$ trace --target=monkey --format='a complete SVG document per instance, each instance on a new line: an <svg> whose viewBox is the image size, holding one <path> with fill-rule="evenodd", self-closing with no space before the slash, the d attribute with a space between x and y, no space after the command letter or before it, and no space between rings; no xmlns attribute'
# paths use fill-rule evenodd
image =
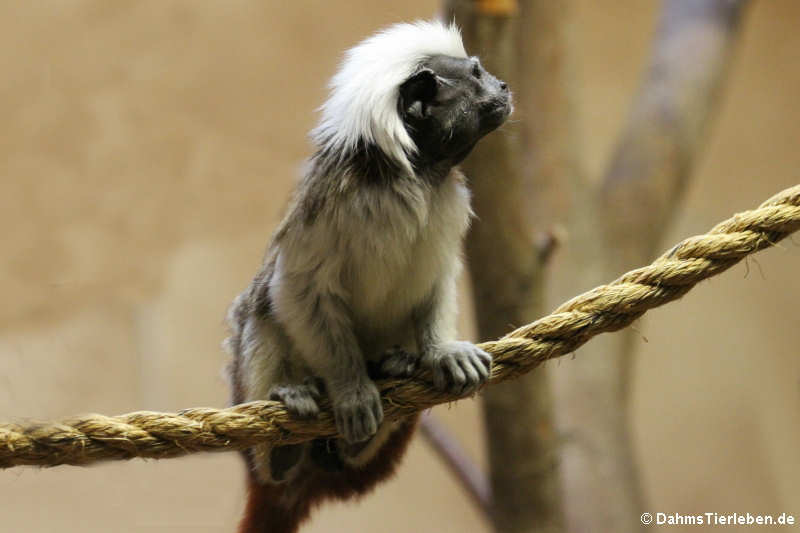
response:
<svg viewBox="0 0 800 533"><path fill-rule="evenodd" d="M319 399L329 397L339 437L319 438L303 444L253 447L244 453L248 474L248 502L238 530L242 533L294 533L316 503L329 498L345 499L363 494L394 471L416 426L417 416L395 421L384 420L380 395L373 379L380 377L407 377L421 367L429 370L435 387L463 397L474 393L490 376L491 357L472 343L454 340L456 280L461 268L461 244L473 215L466 180L456 167L481 138L504 123L514 107L508 86L484 69L478 58L466 54L458 27L435 20L391 25L349 50L330 84L330 95L321 108L320 123L310 133L315 149L295 190L285 216L273 234L262 265L248 287L232 302L227 318L230 334L224 343L232 357L229 367L233 403L268 399L282 401L292 416L311 419L319 413Z"/></svg>

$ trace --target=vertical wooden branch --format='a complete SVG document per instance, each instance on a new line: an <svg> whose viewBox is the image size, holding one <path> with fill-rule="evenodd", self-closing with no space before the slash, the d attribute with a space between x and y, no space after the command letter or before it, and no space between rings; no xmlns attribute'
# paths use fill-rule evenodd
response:
<svg viewBox="0 0 800 533"><path fill-rule="evenodd" d="M492 338L544 312L545 267L554 243L553 225L564 208L564 183L575 170L571 129L572 120L564 54L564 3L544 0L513 2L451 1L450 12L462 28L468 52L478 54L489 71L506 80L515 92L516 111L510 123L482 141L463 166L472 188L477 219L469 235L466 248L477 315L479 338ZM535 371L519 380L491 388L484 397L493 498L493 523L498 532L562 532L561 493L558 483L556 437L553 427L550 388L545 371Z"/></svg>
<svg viewBox="0 0 800 533"><path fill-rule="evenodd" d="M650 64L608 168L598 188L576 190L580 216L573 222L573 263L587 286L611 278L633 265L651 259L683 193L717 103L737 33L743 1L729 0L664 0ZM599 339L589 348L593 353L559 367L556 389L560 427L570 443L563 448L562 459L569 530L634 531L642 527L639 519L644 503L630 438L627 412L630 363L636 334L629 331Z"/></svg>
<svg viewBox="0 0 800 533"><path fill-rule="evenodd" d="M741 11L745 2L741 0L703 0L688 2L677 0L668 0L664 3L654 43L650 65L632 106L630 117L612 156L611 163L602 181L599 197L601 222L604 226L606 241L613 242L625 255L612 254L620 260L615 272L651 258L660 248L664 233L684 192L696 159L703 147L708 127L715 112L738 32Z"/></svg>

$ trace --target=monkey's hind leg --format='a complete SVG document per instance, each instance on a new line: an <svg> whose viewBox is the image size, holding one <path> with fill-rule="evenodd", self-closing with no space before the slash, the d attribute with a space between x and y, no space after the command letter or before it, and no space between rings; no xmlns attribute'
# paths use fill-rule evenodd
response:
<svg viewBox="0 0 800 533"><path fill-rule="evenodd" d="M291 415L300 419L310 419L316 417L319 412L318 401L321 397L321 387L319 381L313 378L307 378L302 384L288 384L275 385L270 391L268 396L270 400L282 402ZM274 482L279 482L286 480L293 468L299 464L304 454L307 444L295 444L293 445L279 446L271 449L269 461L270 469L270 476Z"/></svg>

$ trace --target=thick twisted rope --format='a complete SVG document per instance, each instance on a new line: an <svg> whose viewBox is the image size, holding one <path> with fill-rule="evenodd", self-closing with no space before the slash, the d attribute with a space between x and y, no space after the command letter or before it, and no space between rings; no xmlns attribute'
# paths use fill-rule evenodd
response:
<svg viewBox="0 0 800 533"><path fill-rule="evenodd" d="M738 214L716 226L706 234L686 239L648 266L628 272L615 281L582 294L563 304L551 314L518 329L498 340L480 344L494 359L490 383L498 383L528 372L546 360L571 353L597 334L622 329L649 310L681 297L700 281L725 271L748 255L771 246L800 228L800 184L774 196L756 209ZM0 468L22 465L54 466L63 464L84 465L95 461L138 457L167 458L203 451L223 451L240 450L260 443L287 444L336 434L330 407L324 404L320 418L308 421L292 419L279 402L257 401L222 409L192 408L177 413L137 412L114 417L94 414L41 424L0 424ZM433 390L424 372L411 379L380 382L385 414L391 420L458 398Z"/></svg>

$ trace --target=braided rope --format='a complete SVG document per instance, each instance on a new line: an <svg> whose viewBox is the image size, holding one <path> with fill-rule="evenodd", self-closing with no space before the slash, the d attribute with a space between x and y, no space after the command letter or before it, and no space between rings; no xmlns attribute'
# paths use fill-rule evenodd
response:
<svg viewBox="0 0 800 533"><path fill-rule="evenodd" d="M571 353L597 334L623 328L651 309L681 297L700 281L726 270L748 255L771 246L800 228L800 184L777 194L756 209L740 213L716 226L706 234L686 239L647 266L628 272L615 281L582 294L563 304L551 314L518 329L498 340L480 344L494 357L491 384L511 379L531 370L546 360ZM175 413L136 412L114 417L95 414L71 418L56 423L20 424L0 424L0 468L27 465L53 466L65 464L84 465L95 461L138 457L167 458L203 451L241 450L259 443L287 444L335 434L335 428L329 406L324 404L320 418L310 421L292 420L280 402L258 401L234 406L228 409L194 408ZM385 414L390 420L457 399L431 388L425 374L421 373L412 379L380 381Z"/></svg>

